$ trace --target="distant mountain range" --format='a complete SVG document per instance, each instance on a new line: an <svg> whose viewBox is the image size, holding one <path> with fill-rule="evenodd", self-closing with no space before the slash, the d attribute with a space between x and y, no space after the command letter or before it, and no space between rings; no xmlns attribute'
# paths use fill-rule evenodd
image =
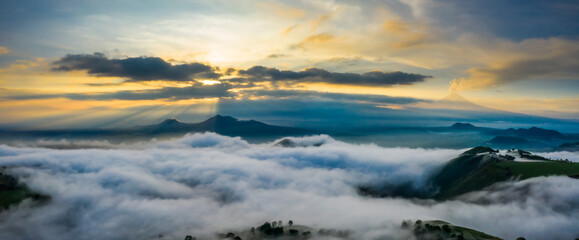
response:
<svg viewBox="0 0 579 240"><path fill-rule="evenodd" d="M199 123L187 123L181 122L176 119L167 119L158 124L142 126L138 126L122 129L100 129L46 130L14 131L8 131L0 132L0 138L9 138L13 139L24 138L105 138L113 138L122 140L136 138L145 138L161 136L169 136L182 135L190 133L214 132L221 135L230 136L238 136L251 139L270 139L278 137L318 134L319 132L312 130L297 128L270 125L253 120L241 120L228 116L217 115Z"/></svg>
<svg viewBox="0 0 579 240"><path fill-rule="evenodd" d="M113 142L118 141L126 141L156 137L164 137L181 136L187 133L213 132L227 136L238 136L250 141L270 141L277 138L321 134L328 134L340 140L363 143L370 142L389 147L422 147L453 148L465 148L483 144L491 147L504 149L509 148L521 148L544 151L557 150L557 146L567 143L579 142L579 134L564 134L557 131L535 127L514 129L514 128L503 129L479 127L469 123L458 122L446 127L390 127L356 128L349 130L336 129L330 132L299 128L270 125L265 123L253 120L240 120L230 116L217 115L202 122L196 123L185 123L172 118L163 121L157 124L118 129L70 129L54 130L0 131L0 142L41 139L105 139ZM576 149L564 145L558 149ZM292 143L282 143L283 146L292 146Z"/></svg>
<svg viewBox="0 0 579 240"><path fill-rule="evenodd" d="M312 134L315 132L314 131L303 129L270 125L253 120L240 120L230 116L225 116L217 115L199 123L184 123L174 119L168 119L158 124L152 125L135 127L128 130L136 133L149 134L185 133L194 132L214 132L222 135L231 136L240 136L244 137L257 136L294 136Z"/></svg>

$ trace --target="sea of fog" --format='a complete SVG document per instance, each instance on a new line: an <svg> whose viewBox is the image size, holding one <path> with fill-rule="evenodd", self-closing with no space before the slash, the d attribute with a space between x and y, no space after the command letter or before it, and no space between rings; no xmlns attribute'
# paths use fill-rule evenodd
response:
<svg viewBox="0 0 579 240"><path fill-rule="evenodd" d="M529 239L573 239L579 236L579 185L576 179L565 177L536 178L518 182L507 182L484 191L472 193L455 200L439 202L398 198L370 198L360 196L356 191L356 186L372 183L408 184L417 189L423 188L428 175L464 150L433 149L385 148L370 144L357 145L341 142L324 135L304 138L290 138L299 146L292 148L277 147L274 142L262 144L251 144L241 139L207 133L189 135L171 140L122 144L88 141L45 141L19 146L0 146L0 164L36 192L49 196L50 200L42 204L27 201L0 213L0 239L154 239L161 235L166 239L183 239L187 234L203 239L214 239L215 233L242 230L259 225L266 221L292 220L297 224L320 228L352 230L351 239L400 239L399 225L404 219L440 220L475 229L507 239L523 236ZM579 160L579 153L549 153L546 157ZM49 145L53 148L40 147Z"/></svg>

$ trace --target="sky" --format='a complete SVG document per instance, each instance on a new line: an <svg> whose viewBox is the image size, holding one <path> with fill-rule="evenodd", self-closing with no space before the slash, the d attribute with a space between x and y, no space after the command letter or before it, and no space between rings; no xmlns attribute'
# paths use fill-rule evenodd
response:
<svg viewBox="0 0 579 240"><path fill-rule="evenodd" d="M363 116L370 111L375 118L395 117L434 108L432 104L452 92L484 107L518 113L571 120L579 119L579 17L579 4L575 1L520 1L401 0L379 1L249 1L202 0L144 1L2 0L0 4L0 116L0 127L14 128L116 127L152 123L172 116L191 123L219 113L241 113L242 117L268 116L269 122L291 124L286 115L299 115L304 119L316 117L311 112Z"/></svg>

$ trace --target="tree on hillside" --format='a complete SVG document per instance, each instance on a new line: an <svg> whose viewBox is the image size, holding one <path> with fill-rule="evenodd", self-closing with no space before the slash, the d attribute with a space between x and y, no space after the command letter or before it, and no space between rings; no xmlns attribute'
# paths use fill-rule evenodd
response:
<svg viewBox="0 0 579 240"><path fill-rule="evenodd" d="M401 225L401 228L404 229L408 229L409 227L409 225L407 221L403 221Z"/></svg>
<svg viewBox="0 0 579 240"><path fill-rule="evenodd" d="M445 224L442 226L442 230L447 233L451 233L449 232L451 231L449 225Z"/></svg>

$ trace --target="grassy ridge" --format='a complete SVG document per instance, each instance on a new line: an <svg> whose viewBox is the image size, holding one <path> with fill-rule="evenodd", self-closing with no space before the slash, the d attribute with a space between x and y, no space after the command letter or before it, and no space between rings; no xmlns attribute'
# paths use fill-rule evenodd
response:
<svg viewBox="0 0 579 240"><path fill-rule="evenodd" d="M544 158L522 151L528 158L539 159L535 162L519 162L506 160L504 156L497 155L495 150L484 147L477 147L465 152L458 157L452 160L442 168L438 174L433 177L432 183L439 187L439 191L434 195L434 199L443 200L452 198L462 194L483 189L495 183L504 181L513 178L517 178L521 180L535 177L546 176L554 176L554 175L575 177L579 176L579 163L548 160Z"/></svg>
<svg viewBox="0 0 579 240"><path fill-rule="evenodd" d="M520 176L521 179L526 179L535 177L556 175L560 175L575 176L579 175L579 163L566 162L558 161L546 161L544 162L500 162L496 163L497 167L502 168L507 168L511 170L513 176Z"/></svg>

